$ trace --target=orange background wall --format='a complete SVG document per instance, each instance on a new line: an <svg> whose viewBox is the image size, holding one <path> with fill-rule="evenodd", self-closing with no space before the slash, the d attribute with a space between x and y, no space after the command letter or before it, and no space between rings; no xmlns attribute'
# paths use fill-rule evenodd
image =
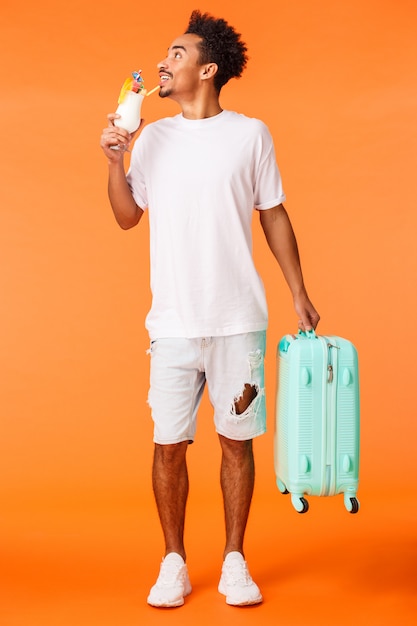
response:
<svg viewBox="0 0 417 626"><path fill-rule="evenodd" d="M1 375L0 499L1 623L5 626L176 624L204 624L235 619L244 624L322 625L415 623L417 605L415 356L416 352L416 129L417 5L410 0L311 1L258 0L255 5L228 0L137 3L8 0L2 5L0 29L1 71L0 295ZM184 31L191 9L198 7L233 23L249 46L250 60L245 76L224 88L222 105L265 120L273 135L287 195L286 206L297 234L308 290L322 317L319 332L343 335L355 342L360 356L362 412L360 514L349 517L339 498L310 501L310 513L299 517L275 486L272 453L276 343L284 333L296 331L296 319L288 291L255 221L255 255L268 292L270 319L267 370L269 433L256 442L257 484L247 538L247 557L266 598L256 610L239 611L226 606L216 590L222 553L223 529L218 480L219 453L207 398L202 407L197 441L190 451L191 490L187 534L189 564L195 589L183 609L166 613L146 607L146 594L158 571L162 542L150 489L152 431L147 404L148 362L144 318L150 304L147 222L126 233L117 228L106 198L106 163L99 147L99 136L126 76L141 67L149 89L157 84L156 66L173 38ZM142 110L147 121L178 112L175 105L154 95Z"/></svg>

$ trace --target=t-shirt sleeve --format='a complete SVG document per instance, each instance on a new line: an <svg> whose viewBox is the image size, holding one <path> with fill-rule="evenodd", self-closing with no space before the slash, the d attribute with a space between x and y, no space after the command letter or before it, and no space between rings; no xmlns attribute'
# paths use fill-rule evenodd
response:
<svg viewBox="0 0 417 626"><path fill-rule="evenodd" d="M261 122L261 127L259 137L260 144L259 149L259 156L255 173L254 188L254 207L258 210L264 210L272 208L284 202L286 198L283 189L281 175L277 164L273 140L269 130L266 125Z"/></svg>
<svg viewBox="0 0 417 626"><path fill-rule="evenodd" d="M144 155L144 146L146 137L145 128L140 136L136 141L132 149L130 165L126 176L128 184L132 192L135 202L140 208L144 210L148 208L148 199L144 173L142 165L146 162Z"/></svg>

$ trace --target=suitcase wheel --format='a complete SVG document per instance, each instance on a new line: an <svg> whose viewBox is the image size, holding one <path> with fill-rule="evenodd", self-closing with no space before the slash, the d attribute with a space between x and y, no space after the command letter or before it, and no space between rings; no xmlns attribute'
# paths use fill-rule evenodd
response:
<svg viewBox="0 0 417 626"><path fill-rule="evenodd" d="M350 514L354 514L358 513L360 506L358 499L355 497L350 497L346 494L345 493L344 502L345 506L347 510Z"/></svg>
<svg viewBox="0 0 417 626"><path fill-rule="evenodd" d="M303 497L295 494L291 494L291 498L292 504L296 511L301 514L305 513L308 511L309 507L308 501Z"/></svg>
<svg viewBox="0 0 417 626"><path fill-rule="evenodd" d="M289 492L286 487L284 483L279 479L277 479L277 485L280 492L285 495L289 493Z"/></svg>
<svg viewBox="0 0 417 626"><path fill-rule="evenodd" d="M352 506L351 510L349 512L352 514L356 514L359 510L359 503L357 499L355 498L350 498L350 499Z"/></svg>

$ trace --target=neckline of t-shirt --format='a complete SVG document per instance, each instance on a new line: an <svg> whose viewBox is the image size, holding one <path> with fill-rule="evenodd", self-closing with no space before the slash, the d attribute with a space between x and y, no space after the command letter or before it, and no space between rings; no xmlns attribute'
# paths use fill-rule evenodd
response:
<svg viewBox="0 0 417 626"><path fill-rule="evenodd" d="M182 124L187 126L196 128L197 127L207 126L216 122L223 117L224 117L230 112L226 110L222 110L222 111L215 115L207 118L193 119L185 118L182 113L178 115L178 117Z"/></svg>

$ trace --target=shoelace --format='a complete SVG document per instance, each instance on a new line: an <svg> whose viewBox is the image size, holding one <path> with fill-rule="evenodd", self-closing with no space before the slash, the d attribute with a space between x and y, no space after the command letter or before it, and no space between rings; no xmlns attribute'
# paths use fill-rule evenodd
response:
<svg viewBox="0 0 417 626"><path fill-rule="evenodd" d="M233 584L244 583L242 584L248 585L252 583L252 579L249 573L247 568L246 563L237 563L235 564L226 564L225 567L228 578L230 578L229 582Z"/></svg>
<svg viewBox="0 0 417 626"><path fill-rule="evenodd" d="M175 564L167 563L163 563L159 577L158 583L164 585L168 585L174 583L180 579L180 575L182 571L182 567Z"/></svg>

